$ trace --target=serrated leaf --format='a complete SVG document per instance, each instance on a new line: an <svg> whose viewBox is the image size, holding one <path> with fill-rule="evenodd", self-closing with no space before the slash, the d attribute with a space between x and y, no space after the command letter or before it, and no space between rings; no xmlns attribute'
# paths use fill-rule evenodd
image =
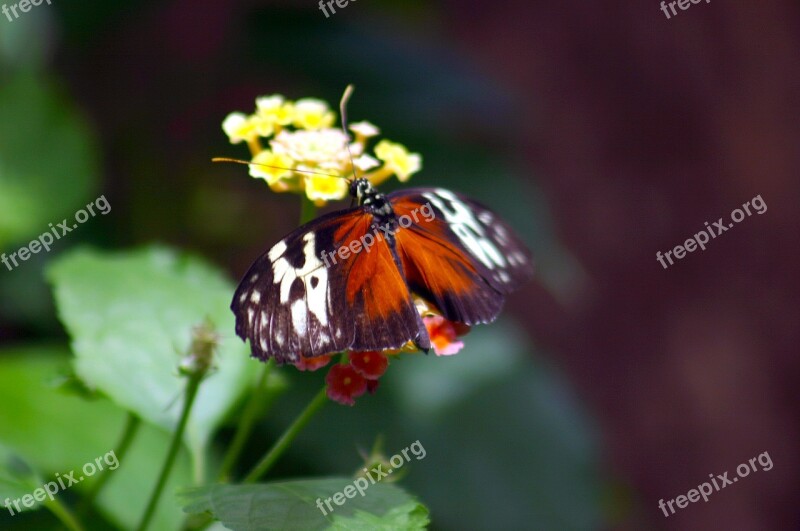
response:
<svg viewBox="0 0 800 531"><path fill-rule="evenodd" d="M417 503L409 503L390 510L382 516L377 516L357 509L353 517L334 516L334 524L329 528L333 531L395 531L399 530L412 531L425 530L430 522L427 508Z"/></svg>
<svg viewBox="0 0 800 531"><path fill-rule="evenodd" d="M190 342L192 328L208 318L221 338L214 362L215 368L202 383L187 426L185 440L193 455L197 476L201 476L201 457L210 438L231 408L249 387L257 367L257 362L250 360L246 346L235 336L233 315L228 309L233 286L223 274L199 259L161 248L147 248L124 253L105 253L89 250L74 251L62 257L48 269L48 278L54 286L56 302L60 317L70 334L75 355L75 371L87 384L100 390L122 407L132 411L145 420L171 430L176 426L181 409L186 380L178 375L177 367Z"/></svg>
<svg viewBox="0 0 800 531"><path fill-rule="evenodd" d="M424 529L423 518L427 522L427 511L410 495L395 484L377 483L366 488L362 497L356 490L352 498L344 498L342 506L330 501L331 511L326 508L325 501L353 484L353 478L335 477L319 479L286 481L252 485L211 485L185 491L180 496L185 500L184 509L189 514L209 513L226 527L234 531L276 530L287 531L309 531L331 529L348 529L342 526L349 522L357 523L362 528L368 522L376 522L386 526L391 522L407 521L416 526L409 529ZM317 506L317 499L321 500L323 511Z"/></svg>

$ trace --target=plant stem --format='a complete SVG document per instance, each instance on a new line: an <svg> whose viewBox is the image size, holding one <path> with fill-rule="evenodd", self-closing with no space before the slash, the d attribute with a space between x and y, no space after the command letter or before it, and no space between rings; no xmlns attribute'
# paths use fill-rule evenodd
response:
<svg viewBox="0 0 800 531"><path fill-rule="evenodd" d="M237 461L255 422L258 409L262 402L263 392L267 382L268 376L275 364L274 359L270 359L263 368L257 385L248 402L241 418L232 442L226 454L220 469L219 478L222 482L228 481L231 470ZM246 477L245 482L251 482L264 474L324 402L325 395L324 390L309 404L303 413L275 444L253 471ZM302 225L312 220L316 215L317 207L304 193L301 197L301 205L300 224Z"/></svg>
<svg viewBox="0 0 800 531"><path fill-rule="evenodd" d="M68 508L64 505L56 498L45 503L45 505L58 519L66 528L72 531L84 531L84 528Z"/></svg>
<svg viewBox="0 0 800 531"><path fill-rule="evenodd" d="M236 463L256 421L256 416L263 401L265 387L270 373L275 364L274 359L270 359L263 365L259 379L245 407L245 409L239 421L236 432L222 463L218 478L223 483L229 481L231 470Z"/></svg>
<svg viewBox="0 0 800 531"><path fill-rule="evenodd" d="M322 388L301 413L264 456L247 476L244 478L243 483L253 483L266 473L288 447L294 439L320 408L324 405L327 400L325 388Z"/></svg>
<svg viewBox="0 0 800 531"><path fill-rule="evenodd" d="M144 531L147 527L155 512L161 493L164 488L182 443L183 434L188 421L189 415L200 384L203 377L203 373L196 373L189 377L188 385L186 390L183 408L179 422L173 436L169 450L156 485L152 493L144 514L137 529L139 531Z"/></svg>
<svg viewBox="0 0 800 531"><path fill-rule="evenodd" d="M118 462L122 462L124 457L136 434L141 423L140 419L129 411L124 429L119 441L115 446L114 454ZM84 514L92 505L97 496L110 478L110 470L106 469L100 476L92 486L90 490L80 503L78 510L78 514Z"/></svg>

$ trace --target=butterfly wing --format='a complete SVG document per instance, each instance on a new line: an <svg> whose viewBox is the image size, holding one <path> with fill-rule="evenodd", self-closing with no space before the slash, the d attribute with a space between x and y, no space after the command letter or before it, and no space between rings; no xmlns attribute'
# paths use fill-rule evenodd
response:
<svg viewBox="0 0 800 531"><path fill-rule="evenodd" d="M477 202L445 189L431 188L418 188L394 192L387 196L401 222L401 227L396 236L398 254L411 290L432 302L447 319L471 325L493 321L500 312L506 294L516 289L532 275L532 261L529 251L509 226L490 210Z"/></svg>
<svg viewBox="0 0 800 531"><path fill-rule="evenodd" d="M361 351L397 348L414 339L424 348L429 348L429 340L404 278L398 267L399 260L384 238L357 252L337 252L345 246L355 250L371 230L374 218L365 208L357 207L323 216L297 229L256 260L244 276L235 293L231 307L236 317L236 332L243 339L249 339L253 355L262 359L275 358L279 363L294 362L301 356L311 357L347 349Z"/></svg>

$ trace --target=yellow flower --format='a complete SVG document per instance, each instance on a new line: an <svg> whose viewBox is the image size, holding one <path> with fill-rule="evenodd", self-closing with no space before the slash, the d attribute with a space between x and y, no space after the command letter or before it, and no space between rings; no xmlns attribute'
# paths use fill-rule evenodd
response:
<svg viewBox="0 0 800 531"><path fill-rule="evenodd" d="M313 174L305 174L305 185L307 197L319 206L324 205L326 201L343 199L348 193L348 181L344 178ZM339 173L328 170L326 172L336 176ZM307 169L301 167L297 169Z"/></svg>
<svg viewBox="0 0 800 531"><path fill-rule="evenodd" d="M398 179L402 182L407 181L413 173L417 172L421 167L421 156L416 153L409 153L405 146L385 140L381 140L375 147L374 151L377 157L385 163L385 168L390 170L397 175Z"/></svg>
<svg viewBox="0 0 800 531"><path fill-rule="evenodd" d="M257 113L260 118L272 124L283 126L291 124L294 118L294 104L290 101L285 101L282 95L263 96L256 99Z"/></svg>
<svg viewBox="0 0 800 531"><path fill-rule="evenodd" d="M273 152L269 150L263 150L256 155L252 160L253 164L249 166L249 172L252 177L265 179L270 186L276 185L280 180L291 176L294 163L293 159L287 155Z"/></svg>
<svg viewBox="0 0 800 531"><path fill-rule="evenodd" d="M324 101L312 98L304 98L297 101L294 106L294 111L293 124L297 127L309 130L315 130L329 127L334 123L335 115L329 110L328 105Z"/></svg>
<svg viewBox="0 0 800 531"><path fill-rule="evenodd" d="M260 96L256 100L256 112L250 116L236 111L228 115L222 125L231 143L246 142L252 157L249 170L252 177L264 179L273 191L303 193L318 206L322 206L328 201L346 198L348 191L348 182L345 178L328 176L366 177L374 186L396 175L399 180L406 181L421 168L421 156L410 152L401 144L383 141L376 146L373 154L366 150L370 140L381 132L378 127L367 121L356 122L349 125L350 135L334 125L336 115L325 101L314 98L303 98L293 102L278 94Z"/></svg>
<svg viewBox="0 0 800 531"><path fill-rule="evenodd" d="M222 127L232 144L236 144L244 141L249 142L255 139L259 136L258 127L258 121L239 112L229 113L223 122Z"/></svg>

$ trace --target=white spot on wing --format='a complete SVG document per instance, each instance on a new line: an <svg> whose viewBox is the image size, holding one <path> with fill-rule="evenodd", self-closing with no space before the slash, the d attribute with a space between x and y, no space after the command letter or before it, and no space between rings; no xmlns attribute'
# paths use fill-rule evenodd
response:
<svg viewBox="0 0 800 531"><path fill-rule="evenodd" d="M326 334L324 332L320 332L318 336L318 346L322 347L330 342L330 337Z"/></svg>
<svg viewBox="0 0 800 531"><path fill-rule="evenodd" d="M316 255L315 234L310 232L303 236L303 244L304 263L302 268L293 268L289 262L283 256L286 250L286 245L283 241L278 244L269 252L269 256L272 261L274 283L279 284L280 298L280 304L289 304L292 284L299 278L304 284L304 297L291 303L291 308L293 328L298 335L306 335L308 326L309 313L313 314L323 327L328 325L327 303L328 289L328 270ZM315 287L312 282L311 272L317 282Z"/></svg>
<svg viewBox="0 0 800 531"><path fill-rule="evenodd" d="M509 242L508 234L505 228L501 225L497 225L494 229L494 233L495 237L499 243L504 245Z"/></svg>
<svg viewBox="0 0 800 531"><path fill-rule="evenodd" d="M486 267L492 269L506 265L505 260L485 234L484 228L475 216L474 212L451 192L443 189L438 189L433 193L426 193L422 195L436 206L443 214L450 227L465 247Z"/></svg>
<svg viewBox="0 0 800 531"><path fill-rule="evenodd" d="M250 299L252 303L257 304L260 302L261 295L259 291L258 290L254 290L251 295Z"/></svg>
<svg viewBox="0 0 800 531"><path fill-rule="evenodd" d="M292 321L296 333L300 336L305 336L307 331L307 324L308 314L306 305L304 300L300 299L294 302L291 306Z"/></svg>
<svg viewBox="0 0 800 531"><path fill-rule="evenodd" d="M268 256L273 263L277 261L286 252L287 248L286 242L282 240L279 242L269 251ZM257 278L257 274L253 276Z"/></svg>
<svg viewBox="0 0 800 531"><path fill-rule="evenodd" d="M497 266L502 267L506 265L505 259L503 257L496 248L489 240L481 239L479 242L482 248L486 253L489 257Z"/></svg>

